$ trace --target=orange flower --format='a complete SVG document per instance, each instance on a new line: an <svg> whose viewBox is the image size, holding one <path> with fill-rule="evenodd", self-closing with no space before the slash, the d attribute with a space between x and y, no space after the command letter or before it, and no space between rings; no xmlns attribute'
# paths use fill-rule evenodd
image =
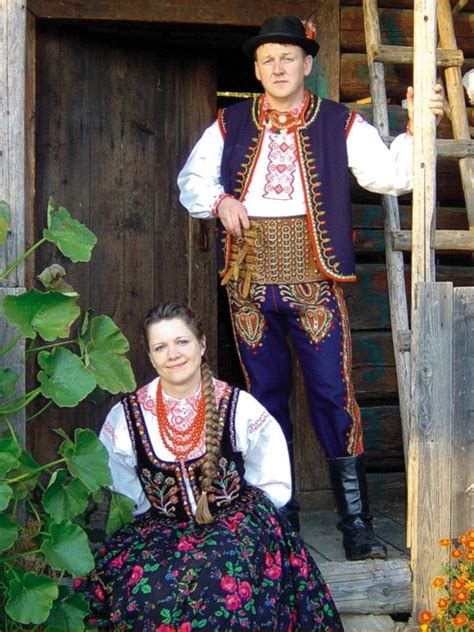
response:
<svg viewBox="0 0 474 632"><path fill-rule="evenodd" d="M471 561L469 562L474 562L474 550L469 550L471 551L467 551L465 555L466 560Z"/></svg>
<svg viewBox="0 0 474 632"><path fill-rule="evenodd" d="M467 591L463 590L460 590L454 594L453 598L456 602L463 603L467 601L469 597L469 595Z"/></svg>
<svg viewBox="0 0 474 632"><path fill-rule="evenodd" d="M440 588L444 586L446 582L445 578L440 576L436 577L435 577L432 582L432 586L435 588Z"/></svg>
<svg viewBox="0 0 474 632"><path fill-rule="evenodd" d="M451 555L452 557L457 559L461 557L462 557L462 553L460 549L453 549L451 553Z"/></svg>
<svg viewBox="0 0 474 632"><path fill-rule="evenodd" d="M445 598L440 598L439 600L438 598L437 604L439 609L442 610L448 607L449 603L449 600Z"/></svg>
<svg viewBox="0 0 474 632"><path fill-rule="evenodd" d="M474 539L474 529L469 529L465 532L465 536L470 539Z"/></svg>
<svg viewBox="0 0 474 632"><path fill-rule="evenodd" d="M428 610L424 610L419 613L418 618L418 619L421 624L428 624L432 622L434 618L433 613Z"/></svg>
<svg viewBox="0 0 474 632"><path fill-rule="evenodd" d="M443 538L439 540L439 545L445 547L447 547L451 545L451 540L448 538Z"/></svg>
<svg viewBox="0 0 474 632"><path fill-rule="evenodd" d="M468 618L466 614L465 613L461 613L456 616L456 617L452 619L452 622L455 627L461 627L467 623L468 623Z"/></svg>
<svg viewBox="0 0 474 632"><path fill-rule="evenodd" d="M454 580L451 585L453 589L458 590L462 588L464 586L465 582L462 578L458 578Z"/></svg>
<svg viewBox="0 0 474 632"><path fill-rule="evenodd" d="M472 550L474 549L474 539L471 538L466 540L465 543L466 548L468 548Z"/></svg>

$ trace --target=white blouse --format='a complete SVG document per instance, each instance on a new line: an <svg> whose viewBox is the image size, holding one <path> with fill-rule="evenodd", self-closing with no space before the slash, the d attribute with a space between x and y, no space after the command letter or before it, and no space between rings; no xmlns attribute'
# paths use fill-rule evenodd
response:
<svg viewBox="0 0 474 632"><path fill-rule="evenodd" d="M374 126L357 114L346 139L349 168L363 188L376 193L394 195L400 195L412 190L413 154L413 140L410 135L402 134L396 137L388 149ZM212 217L212 209L224 190L220 175L220 170L224 141L219 125L216 121L204 131L194 147L178 176L178 186L180 190L180 201L193 217L204 219ZM273 173L278 177L278 172L272 171L271 162L272 133L266 128L258 161L246 197L243 202L250 217L306 214L299 166L293 148L292 133L279 135L283 141L285 135L289 151L285 149L285 155L293 154L281 179L281 189L287 193L279 197L268 192L269 185L275 189L271 180ZM281 160L278 167L284 167Z"/></svg>
<svg viewBox="0 0 474 632"><path fill-rule="evenodd" d="M285 438L279 424L255 398L245 391L240 391L235 413L235 422L236 450L241 452L244 460L246 481L264 491L276 506L280 507L287 503L291 495L291 475L288 451ZM118 403L109 412L101 430L99 437L109 453L109 464L113 481L111 489L132 499L135 503L135 515L140 514L150 509L150 504L145 495L136 471L137 463L122 404ZM158 459L169 462L176 461L175 457L164 445L159 432L156 415L156 391L159 379L158 377L138 391L137 395L154 452ZM200 391L194 396L176 401L163 393L166 406L172 405L178 423L185 424L186 415L194 411L195 402ZM218 380L214 380L217 401L219 401L227 384ZM192 489L185 477L185 482L193 510L195 512L197 499L193 499ZM205 450L202 444L191 457L201 456Z"/></svg>

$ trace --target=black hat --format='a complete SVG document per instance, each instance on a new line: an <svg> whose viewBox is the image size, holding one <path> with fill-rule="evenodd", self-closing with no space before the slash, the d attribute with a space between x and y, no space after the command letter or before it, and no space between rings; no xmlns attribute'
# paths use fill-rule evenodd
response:
<svg viewBox="0 0 474 632"><path fill-rule="evenodd" d="M319 44L313 39L306 37L305 28L301 20L295 16L275 16L267 19L261 27L258 35L245 41L243 45L243 51L248 57L253 58L255 50L261 45L267 43L272 43L291 44L299 46L304 49L306 53L315 57L319 49Z"/></svg>

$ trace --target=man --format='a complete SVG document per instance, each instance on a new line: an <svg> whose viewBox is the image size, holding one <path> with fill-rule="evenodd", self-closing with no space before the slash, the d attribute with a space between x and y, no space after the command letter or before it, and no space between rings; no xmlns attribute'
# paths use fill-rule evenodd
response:
<svg viewBox="0 0 474 632"><path fill-rule="evenodd" d="M397 138L388 150L373 127L343 105L313 95L304 87L304 78L309 75L319 44L306 36L304 26L296 16L269 18L262 26L258 35L243 43L244 52L254 59L256 77L263 84L264 94L221 110L217 121L204 132L179 175L180 200L193 217L204 218L215 216L219 218L218 247L222 280L227 289L237 347L248 389L280 422L292 454L293 433L289 411L292 365L286 338L290 335L303 371L312 423L327 457L347 559L386 558L386 549L374 536L368 504L360 414L351 379L351 345L348 319L340 282L356 281L352 240L349 168L362 186L371 191L396 195L412 189L412 139L408 133ZM436 87L429 105L436 116L441 116L443 105L442 87ZM293 499L286 509L288 517L298 529L297 504Z"/></svg>

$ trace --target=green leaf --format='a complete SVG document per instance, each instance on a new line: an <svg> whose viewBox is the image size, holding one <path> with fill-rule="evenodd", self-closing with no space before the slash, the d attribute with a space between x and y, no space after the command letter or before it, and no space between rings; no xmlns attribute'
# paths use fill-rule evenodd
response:
<svg viewBox="0 0 474 632"><path fill-rule="evenodd" d="M83 576L90 572L94 566L94 562L93 557L89 548L87 535L79 526L68 521L63 521L59 524L51 523L48 528L49 534L43 541L40 548L50 566L54 569L60 571L64 570L74 576Z"/></svg>
<svg viewBox="0 0 474 632"><path fill-rule="evenodd" d="M85 629L84 618L89 612L88 604L84 596L78 593L72 593L61 599L56 600L54 603L48 619L46 622L45 632L81 632Z"/></svg>
<svg viewBox="0 0 474 632"><path fill-rule="evenodd" d="M86 345L86 353L88 366L97 379L97 384L103 389L115 394L121 392L127 392L136 389L136 384L130 362L125 356L129 349L129 342L109 316L98 316L91 319L89 328L86 334L88 341Z"/></svg>
<svg viewBox="0 0 474 632"><path fill-rule="evenodd" d="M102 486L112 485L112 480L108 464L108 454L105 448L96 435L92 430L78 428L75 432L75 444L68 438L60 445L59 450L60 454L66 459L68 469L71 475L79 479L90 491L94 492Z"/></svg>
<svg viewBox="0 0 474 632"><path fill-rule="evenodd" d="M58 264L52 264L52 265L44 269L43 272L37 275L37 279L42 283L46 290L52 290L57 291L68 296L75 297L79 296L78 294L70 284L65 281L66 272L64 268Z"/></svg>
<svg viewBox="0 0 474 632"><path fill-rule="evenodd" d="M33 288L18 296L7 295L2 303L5 316L9 323L18 325L23 336L30 338L35 338L36 332L46 341L53 341L59 338L68 338L70 331L70 327L80 314L80 309L76 302L76 297L67 296L59 292L41 292Z"/></svg>
<svg viewBox="0 0 474 632"><path fill-rule="evenodd" d="M133 521L133 514L132 512L135 506L134 501L123 495L112 491L109 513L106 528L106 533L110 535L113 533L123 525Z"/></svg>
<svg viewBox="0 0 474 632"><path fill-rule="evenodd" d="M10 207L4 200L0 200L0 246L4 243L8 234L8 231L11 225L12 214Z"/></svg>
<svg viewBox="0 0 474 632"><path fill-rule="evenodd" d="M19 459L21 455L21 449L17 442L13 438L11 435L0 437L0 477L4 478L8 472L19 467L20 463Z"/></svg>
<svg viewBox="0 0 474 632"><path fill-rule="evenodd" d="M13 491L11 487L7 484L3 482L0 482L0 511L5 510L8 506L10 501L13 496Z"/></svg>
<svg viewBox="0 0 474 632"><path fill-rule="evenodd" d="M80 358L69 350L62 347L56 347L52 353L43 351L38 354L38 362L42 369L37 376L41 386L41 391L44 396L53 400L59 407L74 407L96 388L96 380L89 370L85 367Z"/></svg>
<svg viewBox="0 0 474 632"><path fill-rule="evenodd" d="M17 526L6 514L2 513L0 516L0 552L5 551L12 547L15 542L17 538L18 530Z"/></svg>
<svg viewBox="0 0 474 632"><path fill-rule="evenodd" d="M19 458L19 467L8 474L12 479L22 475L35 472L40 466L34 459L29 452L23 450ZM16 500L24 499L36 486L40 472L37 472L31 476L13 484L14 496Z"/></svg>
<svg viewBox="0 0 474 632"><path fill-rule="evenodd" d="M58 597L58 588L53 579L45 576L40 576L29 571L19 578L14 578L10 581L8 601L5 606L5 610L10 617L15 621L26 625L31 624L37 625L43 623L47 618L53 602Z"/></svg>
<svg viewBox="0 0 474 632"><path fill-rule="evenodd" d="M17 373L10 368L0 368L0 397L4 398L8 397L14 393L19 376Z"/></svg>
<svg viewBox="0 0 474 632"><path fill-rule="evenodd" d="M96 236L83 224L72 218L69 212L63 207L56 208L51 200L48 205L48 229L43 230L43 236L48 240L56 244L60 251L73 262L81 261L86 262L90 261L92 250L97 242Z"/></svg>
<svg viewBox="0 0 474 632"><path fill-rule="evenodd" d="M43 495L43 506L45 510L53 519L57 523L67 519L71 519L84 512L88 505L89 491L78 479L71 480L68 484L64 484L67 474L66 469L59 469L53 473L48 486Z"/></svg>

